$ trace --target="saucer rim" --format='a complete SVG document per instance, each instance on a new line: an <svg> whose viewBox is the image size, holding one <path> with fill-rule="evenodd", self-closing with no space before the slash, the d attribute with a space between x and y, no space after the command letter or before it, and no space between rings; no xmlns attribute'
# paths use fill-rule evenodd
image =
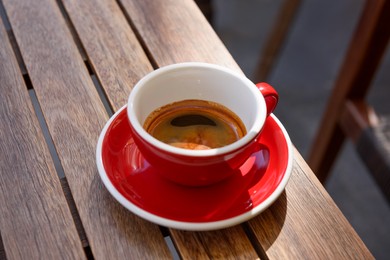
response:
<svg viewBox="0 0 390 260"><path fill-rule="evenodd" d="M289 136L285 128L276 116L272 112L271 116L281 130L286 141L288 154L287 166L283 178L271 195L258 205L251 209L239 215L229 218L221 220L208 222L195 222L179 221L165 218L149 212L137 206L123 196L115 187L110 180L106 172L103 164L102 151L103 141L109 127L122 111L128 107L125 105L112 115L103 128L99 136L96 151L96 161L99 175L104 185L109 192L120 204L133 213L142 218L159 225L180 230L195 231L202 231L215 230L230 227L246 221L254 217L266 209L275 202L275 201L283 192L292 174L293 154L292 144Z"/></svg>

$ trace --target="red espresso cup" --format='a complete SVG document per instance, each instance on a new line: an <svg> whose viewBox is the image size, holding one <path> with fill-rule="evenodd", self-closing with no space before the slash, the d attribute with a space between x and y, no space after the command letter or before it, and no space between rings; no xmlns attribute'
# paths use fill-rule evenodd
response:
<svg viewBox="0 0 390 260"><path fill-rule="evenodd" d="M159 174L172 181L186 186L201 186L214 184L232 175L252 154L260 149L257 139L259 138L267 116L275 109L278 99L278 94L269 84L265 83L254 84L243 75L221 66L197 62L190 62L170 65L156 70L148 74L137 83L129 96L127 111L132 135L138 148L146 160L158 170ZM160 141L148 133L142 126L150 113L156 109L171 103L189 99L195 99L216 102L226 107L235 113L242 121L246 128L246 134L240 139L226 146L207 150L192 150L175 147Z"/></svg>

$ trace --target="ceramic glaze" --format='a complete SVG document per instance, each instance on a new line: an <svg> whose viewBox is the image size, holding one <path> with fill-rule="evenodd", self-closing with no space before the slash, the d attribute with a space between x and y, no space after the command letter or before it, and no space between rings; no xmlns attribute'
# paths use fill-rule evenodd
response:
<svg viewBox="0 0 390 260"><path fill-rule="evenodd" d="M262 135L258 140L259 150L250 155L244 163L225 180L214 185L192 188L174 183L160 176L158 168L154 167L147 162L135 144L130 129L126 112L126 107L123 107L108 121L99 138L97 149L97 163L100 176L104 184L111 194L125 207L139 216L160 225L183 230L210 230L228 227L245 221L255 216L272 204L283 191L291 174L292 164L292 146L289 137L282 124L272 115L267 118Z"/></svg>
<svg viewBox="0 0 390 260"><path fill-rule="evenodd" d="M258 139L267 117L275 108L278 98L277 92L267 83L254 84L244 76L227 68L211 64L196 62L189 62L170 65L151 72L139 81L133 89L129 97L127 112L132 136L138 148L146 160L151 164L159 168L159 174L174 182L189 186L203 186L216 183L228 177L244 163L251 154L259 149ZM236 114L244 123L247 133L241 138L231 144L218 148L203 150L193 150L178 148L165 143L158 140L145 131L143 127L144 122L150 113L158 108L171 103L189 99L198 99L215 102L226 107Z"/></svg>

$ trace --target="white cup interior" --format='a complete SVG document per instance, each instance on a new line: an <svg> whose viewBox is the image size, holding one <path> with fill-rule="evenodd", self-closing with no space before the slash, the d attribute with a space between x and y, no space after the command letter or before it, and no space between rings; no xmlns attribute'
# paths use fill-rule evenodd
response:
<svg viewBox="0 0 390 260"><path fill-rule="evenodd" d="M181 63L167 66L159 69L147 75L136 84L129 97L128 108L128 115L131 123L137 132L142 136L162 149L167 149L175 152L182 153L186 151L194 152L199 155L204 154L208 154L212 150L216 150L211 153L225 152L230 149L235 149L254 138L261 129L264 123L266 115L266 108L264 99L257 87L248 79L244 76L221 66L203 63L193 62L189 63ZM238 141L230 145L221 148L199 151L194 151L177 148L167 145L151 137L142 127L145 120L151 112L160 107L178 101L187 99L197 99L211 101L224 105L238 115L244 123L248 134Z"/></svg>

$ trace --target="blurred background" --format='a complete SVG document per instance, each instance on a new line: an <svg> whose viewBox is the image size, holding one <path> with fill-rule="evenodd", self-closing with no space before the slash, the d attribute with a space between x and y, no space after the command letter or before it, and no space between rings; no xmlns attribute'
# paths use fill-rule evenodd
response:
<svg viewBox="0 0 390 260"><path fill-rule="evenodd" d="M364 3L362 0L331 0L327 1L311 0L300 3L275 63L266 80L278 90L280 97L279 105L275 113L287 129L295 146L306 159L330 94ZM349 221L377 259L390 259L390 207L357 155L350 141L346 141L326 183L325 187ZM276 22L283 0L212 0L212 25L215 30L244 72L249 78L255 81L255 69L262 58L262 52L267 38ZM368 100L378 113L390 114L390 51L387 51L371 88Z"/></svg>

